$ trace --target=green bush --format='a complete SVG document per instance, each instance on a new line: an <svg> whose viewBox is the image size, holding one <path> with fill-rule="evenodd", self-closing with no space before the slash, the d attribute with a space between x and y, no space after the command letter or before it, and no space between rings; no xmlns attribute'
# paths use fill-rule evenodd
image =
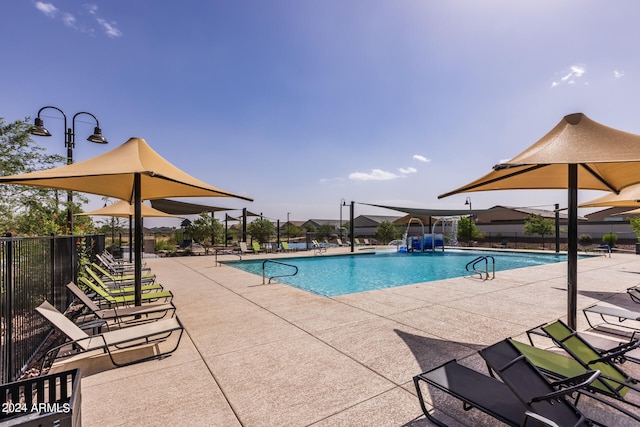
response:
<svg viewBox="0 0 640 427"><path fill-rule="evenodd" d="M611 247L614 247L618 239L618 236L614 233L607 233L609 234L605 234L602 238L602 242L605 243Z"/></svg>

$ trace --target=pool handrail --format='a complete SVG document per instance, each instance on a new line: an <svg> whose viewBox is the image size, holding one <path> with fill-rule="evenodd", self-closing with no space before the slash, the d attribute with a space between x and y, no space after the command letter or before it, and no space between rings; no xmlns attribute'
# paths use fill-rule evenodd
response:
<svg viewBox="0 0 640 427"><path fill-rule="evenodd" d="M263 261L262 266L262 276L263 280L262 283L264 286L265 282L265 264L269 262L286 266L295 268L295 272L293 274L279 275L269 277L268 285L269 284L270 284L272 279L282 277L289 277L297 275L298 271L298 267L292 264L288 264L283 262L277 261L271 259L267 259Z"/></svg>
<svg viewBox="0 0 640 427"><path fill-rule="evenodd" d="M214 251L214 266L220 266L223 264L218 262L218 254L231 255L238 256L241 262L242 258L242 255L234 252L232 251L218 249Z"/></svg>
<svg viewBox="0 0 640 427"><path fill-rule="evenodd" d="M465 265L466 270L470 272L472 271L475 273L479 274L480 278L484 280L489 280L488 260L491 259L492 263L492 279L496 278L495 277L495 260L493 256L489 255L482 255L477 257ZM476 264L485 261L485 267L484 271L476 269ZM471 270L469 268L471 265Z"/></svg>

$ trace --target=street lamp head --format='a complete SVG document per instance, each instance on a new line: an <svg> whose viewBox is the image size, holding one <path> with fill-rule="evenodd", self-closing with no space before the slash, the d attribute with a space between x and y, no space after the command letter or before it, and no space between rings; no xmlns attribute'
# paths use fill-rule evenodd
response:
<svg viewBox="0 0 640 427"><path fill-rule="evenodd" d="M470 197L467 197L465 203L465 205L471 205L471 201Z"/></svg>
<svg viewBox="0 0 640 427"><path fill-rule="evenodd" d="M41 136L51 136L51 133L44 127L44 123L42 119L40 117L36 117L34 121L34 127L31 128L30 132L32 135Z"/></svg>
<svg viewBox="0 0 640 427"><path fill-rule="evenodd" d="M94 129L94 133L87 138L87 141L100 144L107 144L108 142L104 136L103 137L101 129L97 125Z"/></svg>

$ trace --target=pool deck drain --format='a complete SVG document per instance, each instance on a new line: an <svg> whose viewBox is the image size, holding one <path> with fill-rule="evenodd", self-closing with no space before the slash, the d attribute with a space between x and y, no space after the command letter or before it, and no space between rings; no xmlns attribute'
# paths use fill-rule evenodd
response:
<svg viewBox="0 0 640 427"><path fill-rule="evenodd" d="M524 338L525 330L567 315L566 262L496 273L496 279L487 281L466 277L326 298L283 284L262 285L262 277L225 266L214 266L214 256L145 259L157 276L157 280L174 293L177 313L187 330L178 350L169 358L101 372L82 378L82 416L84 425L119 426L141 425L240 426L375 426L431 425L421 414L411 377L453 358L479 369L483 367L476 350L507 337ZM638 310L640 306L629 299L624 290L640 281L640 256L616 253L610 258L602 256L578 261L578 310L598 302ZM475 411L458 413L459 405L438 406L438 416L459 418L450 425L493 425ZM627 362L623 368L640 378L637 366ZM578 330L588 328L582 312L578 314ZM268 254L244 256L248 258L278 258ZM328 253L346 253L347 248L331 248ZM312 250L298 255L313 255Z"/></svg>

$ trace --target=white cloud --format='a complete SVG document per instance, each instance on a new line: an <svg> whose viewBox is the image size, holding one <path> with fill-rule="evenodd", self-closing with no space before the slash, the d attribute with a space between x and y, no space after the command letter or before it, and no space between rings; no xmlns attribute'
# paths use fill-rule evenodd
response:
<svg viewBox="0 0 640 427"><path fill-rule="evenodd" d="M105 31L106 34L110 37L118 37L122 35L121 31L116 27L114 22L110 23L101 18L97 18L98 23L102 26Z"/></svg>
<svg viewBox="0 0 640 427"><path fill-rule="evenodd" d="M67 13L63 13L62 18L63 23L68 27L75 27L76 20L75 17L71 14Z"/></svg>
<svg viewBox="0 0 640 427"><path fill-rule="evenodd" d="M562 85L572 85L576 84L577 80L581 78L586 72L586 67L583 65L573 65L569 67L569 71L564 74L559 80L553 80L551 87L554 87Z"/></svg>
<svg viewBox="0 0 640 427"><path fill-rule="evenodd" d="M613 73L615 78L620 78L624 76L624 72L622 71L616 70L615 69Z"/></svg>
<svg viewBox="0 0 640 427"><path fill-rule="evenodd" d="M106 35L109 37L118 37L122 36L122 32L114 21L108 21L102 18L97 15L98 7L94 4L87 4L83 6L87 10L88 14L93 16ZM73 28L84 33L93 34L95 29L89 27L86 23L77 23L77 19L73 14L66 12L61 12L61 16L60 19L66 27ZM34 4L36 8L50 18L56 18L60 12L53 4L38 1Z"/></svg>
<svg viewBox="0 0 640 427"><path fill-rule="evenodd" d="M58 10L54 5L50 3L45 3L39 1L35 3L35 7L46 15L52 18L55 17L55 16L58 11Z"/></svg>
<svg viewBox="0 0 640 427"><path fill-rule="evenodd" d="M388 171L384 171L380 169L372 169L370 173L364 172L354 172L349 175L349 179L357 181L385 181L400 178L400 176Z"/></svg>
<svg viewBox="0 0 640 427"><path fill-rule="evenodd" d="M416 169L412 167L407 167L409 168L399 168L400 173L404 175L415 173L417 173L417 169Z"/></svg>
<svg viewBox="0 0 640 427"><path fill-rule="evenodd" d="M423 162L429 162L432 160L420 155L416 154L411 157L415 160L417 160Z"/></svg>

